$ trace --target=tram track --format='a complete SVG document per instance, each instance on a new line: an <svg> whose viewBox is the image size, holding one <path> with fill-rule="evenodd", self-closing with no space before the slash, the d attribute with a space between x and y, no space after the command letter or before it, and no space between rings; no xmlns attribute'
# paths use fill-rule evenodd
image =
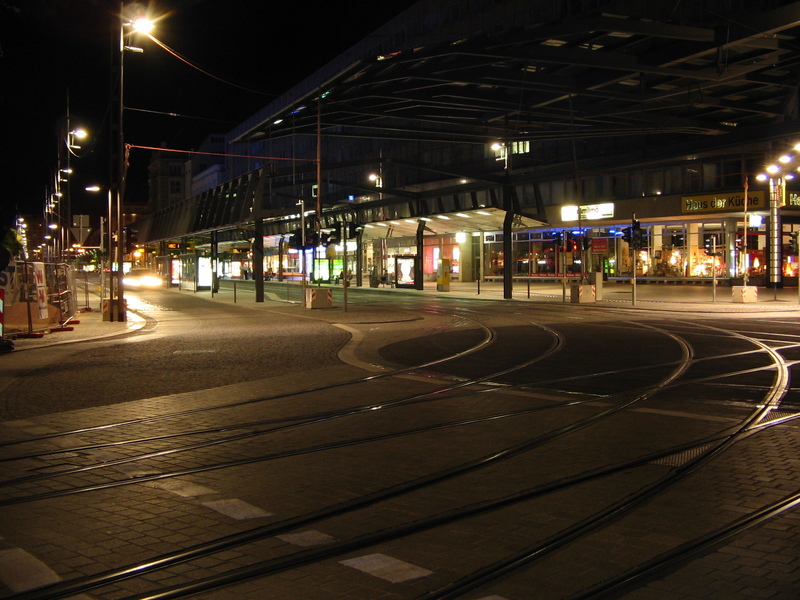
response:
<svg viewBox="0 0 800 600"><path fill-rule="evenodd" d="M474 386L537 362L554 352L561 343L557 340L544 354L499 372L495 372L476 380L467 380L445 387L439 387L429 392L374 404L351 407L342 410L310 415L301 415L275 420L230 424L221 428L179 433L174 435L131 439L102 444L64 447L55 450L2 458L4 462L43 457L50 455L62 456L66 453L77 453L136 444L151 444L156 441L170 440L191 435L206 435L244 429L243 433L213 439L179 447L129 456L118 459L105 459L100 463L25 476L0 482L0 489L17 485L59 479L96 470L113 468L123 464L137 462L244 440L288 430L316 425L336 419L416 404L447 399L454 393ZM235 460L151 475L71 488L28 497L0 499L0 506L23 502L127 485L248 464L314 452L320 452L346 446L411 435L442 428L453 427L506 417L506 415L493 413L486 416L450 423L436 423L428 427L347 441L335 444L325 444ZM269 424L280 424L269 429L253 429ZM512 413L518 415L534 412L526 409ZM580 402L572 401L559 406L574 406ZM327 392L331 386L326 386L317 392ZM535 410L540 411L556 407L542 407ZM453 358L458 358L467 353L461 352ZM514 387L507 386L501 389L508 391ZM444 362L437 361L424 366ZM496 390L473 392L484 393ZM363 383L362 379L354 383Z"/></svg>
<svg viewBox="0 0 800 600"><path fill-rule="evenodd" d="M648 464L660 453L651 453L608 468L604 471L594 470L582 475L576 474L573 481L568 475L561 481L518 492L531 496L524 498L487 500L470 507L464 506L407 524L398 524L391 532L381 531L366 534L344 542L339 546L306 551L260 563L245 570L235 570L223 576L172 587L151 593L135 595L127 598L174 598L191 596L210 589L215 589L253 577L258 577L344 555L356 548L364 548L442 526L445 522L449 523L501 508L500 504L506 505L524 501L582 483L586 483ZM676 483L677 479L668 482L653 483L653 489L643 491L633 504L608 505L605 510L610 515L595 513L543 543L526 549L533 558L529 559L516 555L503 561L507 566L486 566L482 571L480 583L470 578L469 589L522 569L531 560L537 560L565 544L569 544L605 523L606 518L612 520L622 513L635 508ZM681 385L680 379L695 361L689 346L684 344L683 360L670 362L672 375L649 388L650 392L624 401L620 392L616 406L598 412L592 417L563 428L530 439L514 448L510 447L502 451L507 459L562 438L590 426L600 423L662 390ZM774 369L776 374L774 384L763 399L763 406L753 413L735 432L719 438L660 451L666 454L709 445L726 448L751 430L766 428L770 425L759 424L766 414L776 409L789 388L788 363L764 343L759 351L771 356L773 366L759 367L760 371ZM376 493L352 501L346 507L342 504L327 507L316 514L302 515L259 531L245 532L246 541L276 535L281 531L290 531L298 527L351 512L357 508L378 505L393 496ZM401 495L460 476L467 471L466 462L450 473L439 472L417 480L410 480L392 491ZM36 599L65 597L69 591L95 589L99 583L86 588L74 587L81 584L67 582L60 588L43 589L38 593L55 595L37 595L35 591L18 597ZM178 553L150 561L161 569L189 559L187 554L177 558ZM464 588L430 591L420 598L435 598L456 597L464 593ZM124 579L143 570L143 565L131 565L125 571L126 575L109 573L103 584ZM698 468L719 455L720 451L702 453L704 458L692 462L693 468ZM206 556L211 546L190 550L191 557ZM248 543L243 539L215 541L224 548L230 548L230 544ZM680 470L683 477L693 472L687 468ZM604 395L604 402L613 402L614 398ZM679 337L670 333L673 340L680 344ZM485 378L483 382L499 378L497 374L490 378ZM504 418L512 418L519 415L507 414ZM488 456L480 459L482 463L489 460ZM499 458L493 458L491 464L495 464ZM708 379L719 379L719 374ZM750 353L735 353L740 356ZM741 369L742 374L750 369ZM410 433L397 435L414 435Z"/></svg>

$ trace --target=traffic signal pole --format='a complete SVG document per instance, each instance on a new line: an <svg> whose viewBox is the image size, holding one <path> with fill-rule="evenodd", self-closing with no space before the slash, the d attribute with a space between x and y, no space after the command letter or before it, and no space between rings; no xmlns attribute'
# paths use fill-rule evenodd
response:
<svg viewBox="0 0 800 600"><path fill-rule="evenodd" d="M302 238L301 253L301 290L302 306L306 308L306 263L305 234L306 231L305 226L305 203L302 199L297 202L300 207L301 234Z"/></svg>
<svg viewBox="0 0 800 600"><path fill-rule="evenodd" d="M637 247L638 223L636 220L635 213L632 213L631 235L632 269L632 306L636 306L637 294L637 281L638 251ZM638 239L642 239L639 236Z"/></svg>
<svg viewBox="0 0 800 600"><path fill-rule="evenodd" d="M347 226L347 222L345 222L340 225L342 230L340 236L341 241L343 245L343 275L342 279L343 285L343 298L344 312L348 312L348 289L349 285L348 274L347 245L349 231Z"/></svg>

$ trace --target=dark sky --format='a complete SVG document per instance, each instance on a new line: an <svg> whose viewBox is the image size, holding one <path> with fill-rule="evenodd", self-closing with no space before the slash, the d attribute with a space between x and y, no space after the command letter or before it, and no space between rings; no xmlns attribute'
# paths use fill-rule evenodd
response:
<svg viewBox="0 0 800 600"><path fill-rule="evenodd" d="M325 2L250 0L151 0L149 12L163 16L152 34L191 62L238 88L199 72L144 38L135 42L145 53L125 53L125 143L182 148L196 147L210 132L225 132L412 5L414 1L382 2L358 0ZM91 212L98 200L82 190L88 183L107 183L111 38L121 3L107 0L0 0L0 111L4 138L0 152L0 207L32 215L41 214L56 167L57 147L69 100L72 127L82 126L93 133L94 144L82 143L85 158L73 159L73 212ZM132 156L132 168L141 170L150 156L140 151Z"/></svg>

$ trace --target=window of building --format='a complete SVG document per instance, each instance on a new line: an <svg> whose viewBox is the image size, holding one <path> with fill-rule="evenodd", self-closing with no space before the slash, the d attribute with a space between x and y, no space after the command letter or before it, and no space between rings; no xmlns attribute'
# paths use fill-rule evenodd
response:
<svg viewBox="0 0 800 600"><path fill-rule="evenodd" d="M703 190L711 190L718 189L720 182L719 184L720 165L716 162L708 162L703 164Z"/></svg>
<svg viewBox="0 0 800 600"><path fill-rule="evenodd" d="M530 153L530 142L526 140L524 141L515 141L511 143L511 148L512 154L517 154Z"/></svg>
<svg viewBox="0 0 800 600"><path fill-rule="evenodd" d="M735 189L743 187L743 176L742 161L738 159L727 159L723 161L723 178L722 187L729 189Z"/></svg>

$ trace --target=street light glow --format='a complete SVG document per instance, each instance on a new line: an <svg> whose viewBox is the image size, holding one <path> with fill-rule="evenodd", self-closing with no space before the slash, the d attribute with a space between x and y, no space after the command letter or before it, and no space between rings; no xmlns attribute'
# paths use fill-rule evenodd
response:
<svg viewBox="0 0 800 600"><path fill-rule="evenodd" d="M141 16L135 19L131 24L132 28L139 33L148 34L152 31L154 27L154 23L149 19L145 17Z"/></svg>

